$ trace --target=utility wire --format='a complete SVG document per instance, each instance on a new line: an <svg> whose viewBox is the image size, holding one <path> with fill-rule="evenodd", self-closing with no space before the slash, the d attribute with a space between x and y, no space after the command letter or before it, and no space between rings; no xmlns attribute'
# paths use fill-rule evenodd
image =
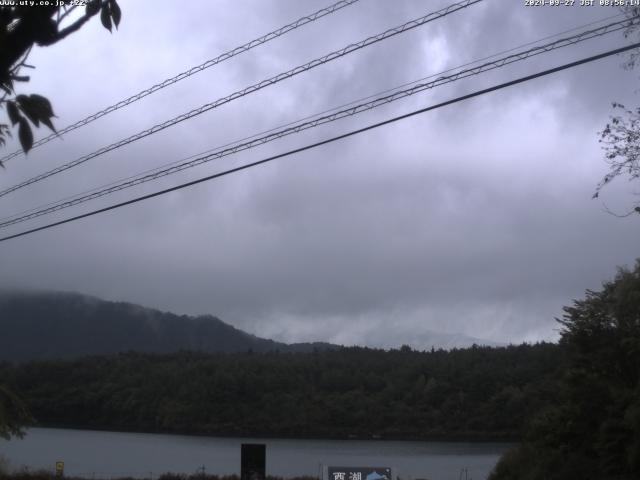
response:
<svg viewBox="0 0 640 480"><path fill-rule="evenodd" d="M119 141L41 174L6 189L0 191L0 197L60 173L96 157L153 134L239 98L339 58L368 46L436 20L480 2L484 0L464 0L395 27L338 50L282 73L245 88L227 96L180 115L127 138Z"/></svg>
<svg viewBox="0 0 640 480"><path fill-rule="evenodd" d="M357 105L354 109L348 109L326 117L278 133L219 152L214 155L199 157L215 150L209 150L169 164L149 170L137 175L96 188L7 217L0 219L0 228L2 228L82 203L127 188L190 168L212 160L263 144L281 137L365 111L436 86L490 70L543 53L626 28L632 20L620 21L542 46L458 73L448 77L440 77L437 81L400 92L384 98L377 98L373 103ZM457 67L377 94L382 94L461 68ZM257 137L263 133L272 132L282 127L278 127L217 148L221 151L224 147ZM285 125L285 127L322 114L327 111ZM373 95L341 106L353 105L358 101L376 97ZM176 165L181 162L185 162L177 167L162 169L163 167ZM563 32L544 39L560 36ZM539 43L535 41L524 45ZM186 161L196 157L195 161ZM512 52L518 48L507 50ZM463 66L479 62L475 61ZM575 28L568 31L573 31L580 28ZM593 25L599 21L585 26ZM484 58L491 58L497 55ZM328 111L335 111L335 108Z"/></svg>
<svg viewBox="0 0 640 480"><path fill-rule="evenodd" d="M640 42L615 49L556 67L480 90L443 102L398 116L383 121L311 144L240 166L149 194L59 221L4 237L0 238L0 242L6 241L33 233L116 209L176 191L260 165L285 157L337 141L417 115L489 93L578 66L631 50L640 47Z"/></svg>
<svg viewBox="0 0 640 480"><path fill-rule="evenodd" d="M52 134L33 143L32 149L45 144L59 136L86 125L100 118L156 92L204 70L230 59L238 55L277 38L296 29L342 9L355 3L360 0L341 0L331 5L306 16L235 48L205 62L189 69L137 93L125 99L107 107ZM24 152L20 149L0 158L0 164L4 163L20 155Z"/></svg>
<svg viewBox="0 0 640 480"><path fill-rule="evenodd" d="M512 52L572 32L596 25L615 18L626 17L625 13L615 14L590 23L575 27L529 42L520 45L446 70L439 73L430 75L359 99L286 123L219 146L175 161L170 162L118 180L51 202L24 210L0 219L0 224L4 224L5 221L24 216L33 212L64 203L92 193L98 193L118 184L130 180L142 177L148 174L158 172L164 169L212 152L256 138L268 133L274 132L281 129L319 116L330 112L334 112L343 108L389 93L393 92L405 87L458 70L462 68ZM27 220L35 217L25 218Z"/></svg>
<svg viewBox="0 0 640 480"><path fill-rule="evenodd" d="M314 114L267 129L237 140L171 162L166 163L127 177L51 202L24 210L0 219L2 222L64 202L104 189L122 182L143 176L150 173L159 171L167 167L173 166L226 147L240 143L319 116L389 93L396 91L402 88L476 64L535 44L608 21L615 18L626 17L625 13L620 13L578 26L505 50L448 69L439 73L431 75L384 90Z"/></svg>
<svg viewBox="0 0 640 480"><path fill-rule="evenodd" d="M501 51L443 71L439 73L408 82L392 88L372 94L308 116L276 126L204 151L148 169L133 175L54 201L24 210L0 219L1 222L62 202L76 198L80 196L95 192L104 188L160 170L217 150L266 134L327 113L336 111L348 106L354 105L365 100L371 99L432 78L502 55L572 32L596 25L615 18L626 17L624 13L604 17L595 21L568 29L560 32Z"/></svg>
<svg viewBox="0 0 640 480"><path fill-rule="evenodd" d="M202 155L197 158L150 173L138 175L119 183L115 182L101 189L97 189L39 208L33 209L27 213L0 220L0 228L4 228L98 198L135 186L242 151L250 149L286 136L367 111L435 87L473 76L542 54L624 29L631 25L634 20L623 20L542 45L464 70L448 76L440 76L434 81L417 84L409 88L320 117L310 121L301 122L287 128L226 148L222 147L213 153Z"/></svg>

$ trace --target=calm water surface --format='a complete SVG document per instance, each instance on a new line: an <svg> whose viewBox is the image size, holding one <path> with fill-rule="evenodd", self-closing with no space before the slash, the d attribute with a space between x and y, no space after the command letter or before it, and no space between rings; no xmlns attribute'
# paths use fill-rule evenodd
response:
<svg viewBox="0 0 640 480"><path fill-rule="evenodd" d="M392 466L402 479L459 480L462 468L468 469L468 479L484 480L500 457L511 445L503 443L474 443L340 440L310 440L223 438L34 428L22 440L0 441L0 454L9 460L11 469L22 467L53 469L57 460L65 461L65 475L84 475L97 478L125 475L140 477L155 477L164 472L193 473L204 465L207 473L228 474L240 474L240 443L265 443L267 447L267 474L287 477L303 475L317 476L321 465L348 466Z"/></svg>

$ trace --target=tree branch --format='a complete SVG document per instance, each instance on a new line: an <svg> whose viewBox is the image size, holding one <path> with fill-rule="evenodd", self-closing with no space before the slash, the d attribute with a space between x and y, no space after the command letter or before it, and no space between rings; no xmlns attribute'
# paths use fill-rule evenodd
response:
<svg viewBox="0 0 640 480"><path fill-rule="evenodd" d="M85 13L85 15L74 22L70 25L59 31L56 35L46 42L39 43L43 46L48 46L54 44L80 29L87 21L98 13L100 10L99 8L97 11L90 14ZM68 13L66 11L65 15Z"/></svg>
<svg viewBox="0 0 640 480"><path fill-rule="evenodd" d="M77 6L75 5L70 7L61 15L60 15L57 21L59 25L62 20L74 10Z"/></svg>
<svg viewBox="0 0 640 480"><path fill-rule="evenodd" d="M78 30L92 17L86 15L75 21L73 24L72 24L60 31L54 36L50 39L45 42L40 43L41 46L48 46L52 45L65 38L65 37Z"/></svg>

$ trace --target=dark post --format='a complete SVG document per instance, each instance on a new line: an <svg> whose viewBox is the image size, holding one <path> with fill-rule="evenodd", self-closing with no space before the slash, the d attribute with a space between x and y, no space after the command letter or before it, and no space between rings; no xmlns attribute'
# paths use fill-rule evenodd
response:
<svg viewBox="0 0 640 480"><path fill-rule="evenodd" d="M266 464L266 444L241 444L241 480L265 480Z"/></svg>

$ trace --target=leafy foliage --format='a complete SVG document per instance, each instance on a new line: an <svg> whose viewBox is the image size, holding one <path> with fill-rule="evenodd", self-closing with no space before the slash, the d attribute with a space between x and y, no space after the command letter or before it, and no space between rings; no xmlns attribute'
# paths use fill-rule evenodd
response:
<svg viewBox="0 0 640 480"><path fill-rule="evenodd" d="M598 198L603 188L615 178L628 175L630 180L637 180L640 176L640 167L638 156L640 149L640 109L630 110L620 103L614 102L613 106L614 112L619 112L611 116L610 120L600 134L600 142L604 146L606 160L609 165L609 171L603 178L597 186L593 198ZM625 38L637 37L640 30L640 6L623 6L619 8L631 22L624 32ZM628 69L634 69L640 59L640 52L636 50L631 52L623 66ZM635 206L628 212L619 216L628 216L634 213L640 213L640 202L636 202Z"/></svg>
<svg viewBox="0 0 640 480"><path fill-rule="evenodd" d="M89 357L73 361L35 362L13 365L0 363L0 376L24 396L26 402L39 424L123 430L204 434L290 436L418 438L503 439L520 438L525 420L542 407L555 392L555 373L562 362L563 352L555 343L498 348L480 347L448 351L416 352L407 347L390 351L356 348L310 353L265 353L209 354L188 352L166 355L131 353L108 357Z"/></svg>
<svg viewBox="0 0 640 480"><path fill-rule="evenodd" d="M630 5L626 6L621 6L620 9L631 22L629 26L624 30L624 38L636 37L640 26L640 6L633 6ZM636 50L629 52L627 60L623 65L625 69L634 69L640 58L640 52Z"/></svg>
<svg viewBox="0 0 640 480"><path fill-rule="evenodd" d="M622 104L614 103L613 107L622 113L611 117L610 121L601 133L600 141L604 146L607 161L610 167L609 171L598 185L593 198L597 198L602 188L617 177L627 174L630 180L637 180L640 176L640 107L634 111L626 109ZM640 213L640 203L634 208L635 212Z"/></svg>
<svg viewBox="0 0 640 480"><path fill-rule="evenodd" d="M568 362L560 378L558 395L529 424L524 445L503 458L491 478L497 480L582 478L588 480L614 479L619 480L640 478L640 259L633 270L621 269L613 281L605 283L601 292L587 291L586 297L565 308L565 315L559 321L562 326L561 347L567 352Z"/></svg>
<svg viewBox="0 0 640 480"><path fill-rule="evenodd" d="M19 397L6 387L0 386L0 437L8 440L13 436L21 437L23 434L23 427L33 421L24 403Z"/></svg>
<svg viewBox="0 0 640 480"><path fill-rule="evenodd" d="M0 6L0 74L0 89L5 93L0 99L0 107L5 108L11 125L4 123L0 124L0 145L4 145L12 127L18 127L18 138L25 153L29 151L33 144L33 134L31 126L40 127L40 122L55 132L52 119L54 115L50 102L40 95L15 95L15 82L29 82L29 76L20 75L21 68L34 68L25 62L33 46L48 46L54 44L80 29L89 19L100 12L102 24L111 32L113 26L118 27L122 14L116 0L89 0L83 14L70 23L64 23L78 6L60 5L56 7L56 2L42 2L48 5L19 5L4 5Z"/></svg>

